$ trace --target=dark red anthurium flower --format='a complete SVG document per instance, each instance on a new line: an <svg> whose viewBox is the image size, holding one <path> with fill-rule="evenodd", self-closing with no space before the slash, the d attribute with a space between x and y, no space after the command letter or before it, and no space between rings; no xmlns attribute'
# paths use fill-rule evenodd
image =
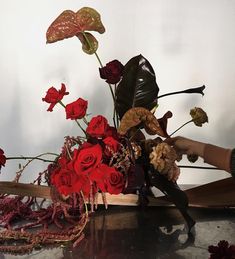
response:
<svg viewBox="0 0 235 259"><path fill-rule="evenodd" d="M66 92L66 88L65 84L62 83L61 85L61 89L59 90L53 87L49 88L46 94L46 95L42 100L50 104L49 108L46 110L51 112L56 104L63 99L64 95L68 95L69 93L70 92Z"/></svg>

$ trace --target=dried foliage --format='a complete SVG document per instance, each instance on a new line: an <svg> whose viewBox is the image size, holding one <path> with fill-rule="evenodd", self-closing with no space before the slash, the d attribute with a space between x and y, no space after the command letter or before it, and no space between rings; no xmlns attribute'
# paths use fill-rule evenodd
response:
<svg viewBox="0 0 235 259"><path fill-rule="evenodd" d="M141 107L134 107L127 111L122 118L118 129L118 133L122 135L125 135L129 130L130 129L136 126L143 126L148 134L153 135L157 134L164 137L166 135L160 126L160 125L157 119L148 109Z"/></svg>

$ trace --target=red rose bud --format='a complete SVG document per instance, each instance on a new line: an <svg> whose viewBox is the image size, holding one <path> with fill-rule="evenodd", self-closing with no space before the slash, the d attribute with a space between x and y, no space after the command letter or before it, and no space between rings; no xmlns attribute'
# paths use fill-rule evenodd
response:
<svg viewBox="0 0 235 259"><path fill-rule="evenodd" d="M46 110L51 112L56 104L63 99L64 95L68 95L69 93L70 92L66 92L66 87L62 82L61 87L61 88L62 89L58 90L53 87L49 88L47 92L45 97L41 100L44 101L51 104L50 105L49 108Z"/></svg>
<svg viewBox="0 0 235 259"><path fill-rule="evenodd" d="M87 130L86 128L87 135L88 133L91 137L95 137L99 138L104 137L109 126L108 123L107 119L101 115L99 115L97 116L92 118L88 125Z"/></svg>
<svg viewBox="0 0 235 259"><path fill-rule="evenodd" d="M119 82L123 74L123 71L124 67L118 60L114 60L108 63L107 63L105 67L99 68L100 76L102 79L106 79L106 82L110 84L115 84Z"/></svg>
<svg viewBox="0 0 235 259"><path fill-rule="evenodd" d="M66 105L65 109L66 113L66 119L76 120L77 119L81 119L86 115L87 107L88 102L84 100L81 98L80 98L75 101L71 103Z"/></svg>
<svg viewBox="0 0 235 259"><path fill-rule="evenodd" d="M110 137L106 137L103 141L105 145L105 149L104 152L106 156L112 156L112 154L117 152L120 146L119 142L115 139L113 137L109 136Z"/></svg>
<svg viewBox="0 0 235 259"><path fill-rule="evenodd" d="M6 160L6 156L5 158L4 152L1 148L0 151L0 169L1 171L1 167L4 166L5 166Z"/></svg>

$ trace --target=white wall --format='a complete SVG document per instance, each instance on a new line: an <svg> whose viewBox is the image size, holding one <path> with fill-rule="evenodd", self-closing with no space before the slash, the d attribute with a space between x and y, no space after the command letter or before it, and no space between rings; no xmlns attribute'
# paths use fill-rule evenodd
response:
<svg viewBox="0 0 235 259"><path fill-rule="evenodd" d="M66 121L61 108L57 106L52 113L46 112L48 105L40 100L50 86L60 87L61 81L66 84L71 94L64 99L66 103L74 100L79 97L89 100L89 111L94 115L100 113L111 119L112 104L108 87L99 77L98 64L94 56L89 56L82 52L80 42L74 38L51 44L46 45L45 33L52 21L65 9L77 10L84 6L91 6L101 13L106 32L102 35L96 34L99 41L98 53L104 64L116 58L124 64L132 57L140 53L148 59L155 70L161 94L169 92L206 84L205 96L193 95L184 95L168 97L159 100L159 109L156 115L160 117L168 110L172 111L174 116L169 122L169 133L189 119L189 110L195 106L199 106L206 110L209 117L209 124L201 128L191 125L186 126L179 134L199 140L209 142L227 147L233 147L235 143L234 95L235 91L234 83L235 79L235 1L229 0L150 0L146 1L138 0L113 1L103 0L91 1L59 0L43 0L39 1L27 0L16 1L12 0L1 1L0 18L0 80L1 84L0 105L1 109L0 116L1 125L0 146L8 156L19 155L36 155L46 151L59 152L65 135L75 135L79 133L75 124L70 121ZM178 183L203 183L227 176L226 172L191 170L183 170ZM2 171L1 180L11 180L18 165L10 160ZM38 171L43 170L45 164L37 163L27 171L21 181L27 182L32 180ZM203 165L202 161L196 165Z"/></svg>

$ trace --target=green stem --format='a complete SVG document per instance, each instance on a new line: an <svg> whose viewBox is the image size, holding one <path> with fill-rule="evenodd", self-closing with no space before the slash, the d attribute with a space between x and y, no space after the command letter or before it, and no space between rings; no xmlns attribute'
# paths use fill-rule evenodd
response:
<svg viewBox="0 0 235 259"><path fill-rule="evenodd" d="M114 107L114 112L113 116L115 119L116 115L116 109L115 96L113 91L112 88L111 84L108 83L111 94L113 99ZM83 35L90 49L92 49L93 48L85 32L82 32ZM99 57L96 51L94 53L101 67L102 69L103 67L103 65L100 58ZM116 124L114 120L114 125L116 128Z"/></svg>
<svg viewBox="0 0 235 259"><path fill-rule="evenodd" d="M78 121L79 120L75 120L75 121L79 127L83 132L86 136L86 132L82 127Z"/></svg>
<svg viewBox="0 0 235 259"><path fill-rule="evenodd" d="M169 135L170 137L182 128L186 125L194 121L192 120L191 120L187 122L182 125L178 128L172 133Z"/></svg>
<svg viewBox="0 0 235 259"><path fill-rule="evenodd" d="M54 160L50 160L41 158L41 156L46 155L54 155L58 157L59 155L55 153L53 153L47 152L49 153L44 153L39 155L39 156L34 157L30 156L25 156L9 157L5 158L8 160L29 160L27 159L35 160L39 160L45 162L54 162Z"/></svg>
<svg viewBox="0 0 235 259"><path fill-rule="evenodd" d="M57 102L60 104L65 108L66 107L63 103L62 101Z"/></svg>

